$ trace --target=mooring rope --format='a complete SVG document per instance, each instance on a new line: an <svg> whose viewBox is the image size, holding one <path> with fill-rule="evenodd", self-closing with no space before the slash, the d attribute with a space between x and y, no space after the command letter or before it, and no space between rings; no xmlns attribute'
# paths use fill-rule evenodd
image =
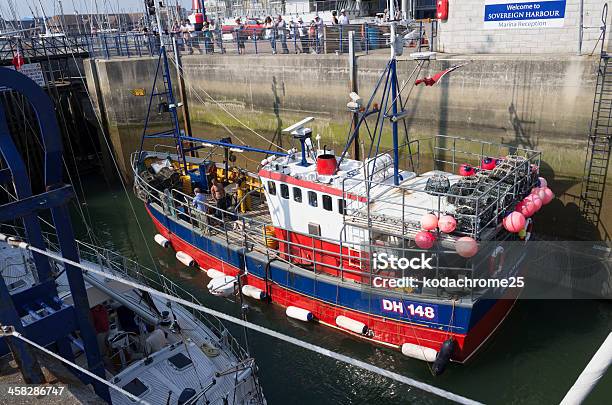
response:
<svg viewBox="0 0 612 405"><path fill-rule="evenodd" d="M53 252L37 248L25 242L13 239L4 234L0 234L0 240L7 241L9 245L41 254L52 259L119 282L179 304L253 330L295 345L333 359L371 372L414 387L424 391L461 404L480 405L481 403L431 385L379 367L304 341L298 339L218 311L157 290L150 287L98 269L90 265L69 260Z"/></svg>

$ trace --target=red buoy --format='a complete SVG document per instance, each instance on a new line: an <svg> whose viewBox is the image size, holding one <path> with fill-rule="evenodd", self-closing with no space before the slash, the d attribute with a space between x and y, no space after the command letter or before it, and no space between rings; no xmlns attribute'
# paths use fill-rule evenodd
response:
<svg viewBox="0 0 612 405"><path fill-rule="evenodd" d="M492 158L488 157L486 157L482 160L481 164L481 168L484 170L491 170L495 168L496 166L496 160Z"/></svg>
<svg viewBox="0 0 612 405"><path fill-rule="evenodd" d="M476 173L475 169L470 165L466 164L461 164L459 168L459 174L466 177L475 175Z"/></svg>

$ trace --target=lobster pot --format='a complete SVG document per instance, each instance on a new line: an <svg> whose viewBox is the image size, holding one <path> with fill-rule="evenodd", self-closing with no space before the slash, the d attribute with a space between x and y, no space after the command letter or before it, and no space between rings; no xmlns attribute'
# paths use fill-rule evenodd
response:
<svg viewBox="0 0 612 405"><path fill-rule="evenodd" d="M336 323L339 327L350 331L359 334L366 334L368 330L368 326L363 323L353 319L347 317L342 315L341 315L336 318Z"/></svg>
<svg viewBox="0 0 612 405"><path fill-rule="evenodd" d="M185 194L190 195L191 195L193 191L192 186L191 176L187 175L185 175L180 177L180 178L182 185L182 189Z"/></svg>
<svg viewBox="0 0 612 405"><path fill-rule="evenodd" d="M265 226L264 229L264 237L266 244L267 247L273 250L277 250L279 249L279 245L278 240L274 239L276 238L275 233L275 228L272 226Z"/></svg>

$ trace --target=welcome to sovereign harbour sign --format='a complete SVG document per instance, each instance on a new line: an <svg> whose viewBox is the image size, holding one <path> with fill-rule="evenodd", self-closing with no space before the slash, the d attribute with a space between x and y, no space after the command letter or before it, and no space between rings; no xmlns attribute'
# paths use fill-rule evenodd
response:
<svg viewBox="0 0 612 405"><path fill-rule="evenodd" d="M566 0L517 1L509 2L502 0L485 0L484 21L484 29L510 29L563 27L564 23L566 6Z"/></svg>

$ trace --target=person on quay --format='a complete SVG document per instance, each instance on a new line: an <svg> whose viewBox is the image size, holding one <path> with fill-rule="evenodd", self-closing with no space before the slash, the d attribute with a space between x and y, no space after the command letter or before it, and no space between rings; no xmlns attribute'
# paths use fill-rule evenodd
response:
<svg viewBox="0 0 612 405"><path fill-rule="evenodd" d="M283 19L281 15L278 15L276 23L276 26L278 34L279 39L281 43L282 49L282 53L284 54L288 54L289 52L287 45L287 28L286 23Z"/></svg>
<svg viewBox="0 0 612 405"><path fill-rule="evenodd" d="M266 38L268 38L270 42L273 54L276 54L276 28L275 24L270 16L267 16L264 22L265 34Z"/></svg>
<svg viewBox="0 0 612 405"><path fill-rule="evenodd" d="M341 14L339 18L339 24L342 25L348 25L349 23L349 19L348 17L345 9L341 9Z"/></svg>

